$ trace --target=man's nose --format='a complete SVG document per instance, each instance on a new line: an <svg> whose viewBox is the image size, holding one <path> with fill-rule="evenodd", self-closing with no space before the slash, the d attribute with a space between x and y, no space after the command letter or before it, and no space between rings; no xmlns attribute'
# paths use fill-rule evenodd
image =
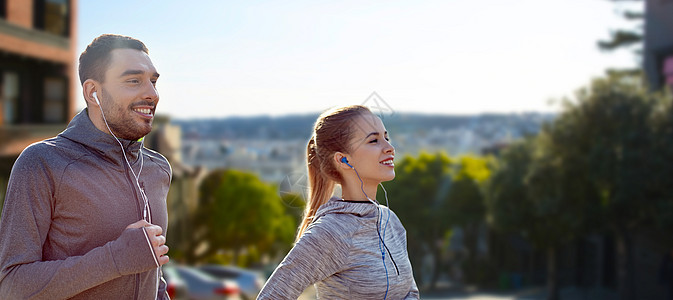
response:
<svg viewBox="0 0 673 300"><path fill-rule="evenodd" d="M155 85L150 81L146 86L144 90L143 99L150 100L153 102L157 102L159 99L159 94L157 90Z"/></svg>

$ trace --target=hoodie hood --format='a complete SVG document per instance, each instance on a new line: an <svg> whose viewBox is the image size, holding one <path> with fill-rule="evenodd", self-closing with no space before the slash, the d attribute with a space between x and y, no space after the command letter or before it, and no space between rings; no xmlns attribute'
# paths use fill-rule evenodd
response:
<svg viewBox="0 0 673 300"><path fill-rule="evenodd" d="M108 133L100 131L92 122L89 117L87 107L81 111L73 118L64 131L58 135L75 142L98 154L106 160L111 162L123 169L126 163L122 155L121 148L115 137ZM119 139L124 148L129 162L133 165L138 161L140 150L142 146L142 142Z"/></svg>
<svg viewBox="0 0 673 300"><path fill-rule="evenodd" d="M355 215L359 217L371 218L375 218L377 215L377 207L382 205L375 205L370 202L362 202L344 201L335 197L333 197L321 206L316 213L316 220L325 215L330 214L350 214Z"/></svg>

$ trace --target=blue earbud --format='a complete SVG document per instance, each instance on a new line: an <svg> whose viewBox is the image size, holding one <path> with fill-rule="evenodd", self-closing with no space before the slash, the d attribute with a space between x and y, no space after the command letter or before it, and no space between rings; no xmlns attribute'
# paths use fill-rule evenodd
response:
<svg viewBox="0 0 673 300"><path fill-rule="evenodd" d="M341 160L342 163L344 163L350 167L354 169L354 167L348 163L348 161L346 157L342 157Z"/></svg>

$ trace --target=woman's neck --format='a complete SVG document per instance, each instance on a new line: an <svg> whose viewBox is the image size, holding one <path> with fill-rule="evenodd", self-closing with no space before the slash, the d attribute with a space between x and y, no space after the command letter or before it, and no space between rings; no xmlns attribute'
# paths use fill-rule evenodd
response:
<svg viewBox="0 0 673 300"><path fill-rule="evenodd" d="M347 182L342 185L342 197L344 200L359 201L368 201L367 197L372 200L376 201L376 196L378 184L370 183L365 181L361 188L361 182L358 179L357 182Z"/></svg>

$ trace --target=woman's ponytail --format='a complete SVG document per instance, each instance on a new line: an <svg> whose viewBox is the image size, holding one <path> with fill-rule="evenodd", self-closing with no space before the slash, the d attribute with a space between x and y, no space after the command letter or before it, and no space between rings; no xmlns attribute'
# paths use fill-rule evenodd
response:
<svg viewBox="0 0 673 300"><path fill-rule="evenodd" d="M321 171L320 165L321 165L319 156L317 154L315 139L315 137L312 137L309 142L307 148L308 181L309 185L309 196L306 205L302 222L299 228L296 240L300 238L305 230L312 221L319 207L328 201L333 191L335 185L334 181L326 177Z"/></svg>

